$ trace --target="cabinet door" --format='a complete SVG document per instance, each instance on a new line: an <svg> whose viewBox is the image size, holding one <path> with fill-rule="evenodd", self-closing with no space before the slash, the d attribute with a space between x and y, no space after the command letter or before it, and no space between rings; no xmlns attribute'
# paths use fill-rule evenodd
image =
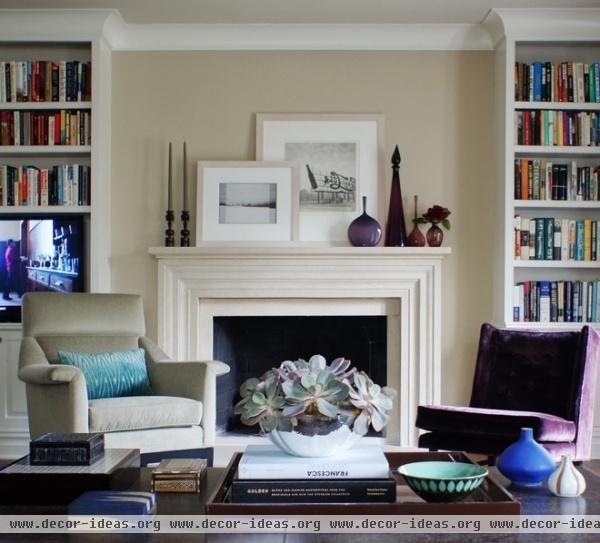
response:
<svg viewBox="0 0 600 543"><path fill-rule="evenodd" d="M21 336L21 330L0 330L0 458L7 458L13 457L27 453L29 437L26 404L25 384L18 379L18 360Z"/></svg>

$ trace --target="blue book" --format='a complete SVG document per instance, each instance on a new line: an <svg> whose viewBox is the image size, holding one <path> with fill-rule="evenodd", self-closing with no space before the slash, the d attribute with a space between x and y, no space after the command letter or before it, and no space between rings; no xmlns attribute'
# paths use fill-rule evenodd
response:
<svg viewBox="0 0 600 543"><path fill-rule="evenodd" d="M147 515L154 512L156 505L156 501L155 494L151 492L127 491L112 491L88 491L82 494L68 505L68 515L84 515L88 516L99 515Z"/></svg>
<svg viewBox="0 0 600 543"><path fill-rule="evenodd" d="M575 259L577 261L584 261L584 220L576 220L576 236Z"/></svg>
<svg viewBox="0 0 600 543"><path fill-rule="evenodd" d="M533 101L541 101L542 97L542 62L533 62L534 73L533 90Z"/></svg>

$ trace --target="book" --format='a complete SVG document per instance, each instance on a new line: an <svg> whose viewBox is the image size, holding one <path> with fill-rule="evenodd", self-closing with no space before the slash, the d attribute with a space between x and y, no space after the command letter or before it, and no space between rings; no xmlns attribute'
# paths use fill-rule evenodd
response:
<svg viewBox="0 0 600 543"><path fill-rule="evenodd" d="M30 450L29 461L31 465L91 465L104 454L104 434L100 433L45 433L30 442Z"/></svg>
<svg viewBox="0 0 600 543"><path fill-rule="evenodd" d="M83 515L87 516L102 515L148 515L154 513L156 509L156 498L153 492L131 491L101 490L95 491L86 491L68 505L68 515Z"/></svg>
<svg viewBox="0 0 600 543"><path fill-rule="evenodd" d="M387 479L365 479L279 480L252 480L234 479L231 484L231 503L357 503L392 503L396 501L396 481L389 474Z"/></svg>
<svg viewBox="0 0 600 543"><path fill-rule="evenodd" d="M200 486L201 480L206 471L207 465L207 459L163 459L157 467L152 471L152 490L156 492L184 492L196 493L200 492Z"/></svg>
<svg viewBox="0 0 600 543"><path fill-rule="evenodd" d="M296 457L286 454L273 445L248 445L240 461L238 468L238 479L279 479L283 480L328 479L385 479L389 477L389 465L381 448L376 446L355 446L342 456L333 458L308 458Z"/></svg>

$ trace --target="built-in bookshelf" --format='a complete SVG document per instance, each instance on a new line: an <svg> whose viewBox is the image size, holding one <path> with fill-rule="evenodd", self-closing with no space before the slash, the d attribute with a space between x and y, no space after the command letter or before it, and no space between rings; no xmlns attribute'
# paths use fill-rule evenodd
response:
<svg viewBox="0 0 600 543"><path fill-rule="evenodd" d="M574 329L588 322L600 328L600 237L598 230L600 210L600 40L592 41L566 24L564 34L541 37L539 31L530 39L522 32L515 33L513 38L506 37L497 46L497 72L506 84L499 93L499 117L505 124L500 130L503 155L501 170L504 189L503 221L504 227L501 315L502 324L508 327L539 329Z"/></svg>

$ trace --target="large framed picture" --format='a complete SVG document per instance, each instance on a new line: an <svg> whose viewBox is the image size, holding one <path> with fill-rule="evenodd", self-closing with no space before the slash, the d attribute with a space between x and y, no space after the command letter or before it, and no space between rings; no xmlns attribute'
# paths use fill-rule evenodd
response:
<svg viewBox="0 0 600 543"><path fill-rule="evenodd" d="M197 216L197 243L214 242L291 242L298 240L298 177L295 163L282 161L260 162L246 162L200 161L198 165Z"/></svg>
<svg viewBox="0 0 600 543"><path fill-rule="evenodd" d="M299 173L299 185L298 196L300 215L299 240L307 242L347 243L347 228L351 221L359 214L361 197L367 196L368 212L383 222L385 211L383 181L383 114L280 114L258 113L256 121L256 160L282 160L296 162Z"/></svg>

